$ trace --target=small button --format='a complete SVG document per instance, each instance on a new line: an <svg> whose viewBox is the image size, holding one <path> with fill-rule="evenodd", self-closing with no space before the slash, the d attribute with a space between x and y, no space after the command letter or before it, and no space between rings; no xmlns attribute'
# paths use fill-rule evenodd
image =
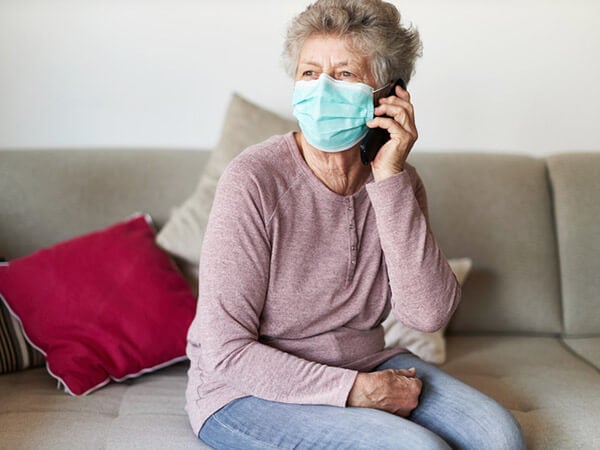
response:
<svg viewBox="0 0 600 450"><path fill-rule="evenodd" d="M351 230L354 229L354 224L351 223L349 226L350 231Z"/></svg>
<svg viewBox="0 0 600 450"><path fill-rule="evenodd" d="M356 245L352 245L351 248L352 251L356 251Z"/></svg>
<svg viewBox="0 0 600 450"><path fill-rule="evenodd" d="M351 262L354 266L356 264L356 260L351 260Z"/></svg>
<svg viewBox="0 0 600 450"><path fill-rule="evenodd" d="M353 209L353 207L352 206L348 206L347 209L348 211L352 211Z"/></svg>

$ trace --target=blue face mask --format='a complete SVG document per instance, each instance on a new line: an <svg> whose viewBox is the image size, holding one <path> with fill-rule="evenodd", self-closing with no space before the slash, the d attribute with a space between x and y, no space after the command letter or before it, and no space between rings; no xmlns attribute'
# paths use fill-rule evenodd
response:
<svg viewBox="0 0 600 450"><path fill-rule="evenodd" d="M335 79L323 73L317 80L300 80L296 82L293 97L293 114L298 119L299 125L308 143L318 149L325 152L337 152L350 149L364 138L368 130L366 122L374 118L374 111L373 88L366 84L343 81Z"/></svg>

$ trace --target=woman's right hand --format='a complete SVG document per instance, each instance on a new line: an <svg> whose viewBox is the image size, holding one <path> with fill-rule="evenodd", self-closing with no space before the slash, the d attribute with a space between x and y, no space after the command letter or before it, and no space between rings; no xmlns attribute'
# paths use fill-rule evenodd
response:
<svg viewBox="0 0 600 450"><path fill-rule="evenodd" d="M413 409L418 406L418 401L422 386L422 381L415 377L417 371L413 368L407 370L401 369L391 369L367 373L359 373L349 394L346 406L365 407L383 410L402 417L408 417Z"/></svg>

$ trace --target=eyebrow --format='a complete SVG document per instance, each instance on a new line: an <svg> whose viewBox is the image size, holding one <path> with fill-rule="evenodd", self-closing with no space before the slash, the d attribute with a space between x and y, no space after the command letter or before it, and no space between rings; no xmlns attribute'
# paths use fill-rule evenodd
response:
<svg viewBox="0 0 600 450"><path fill-rule="evenodd" d="M312 66L320 67L322 66L318 63L313 61L300 61L299 64L302 64ZM348 61L340 61L342 62L335 63L334 66L337 67L346 67L350 66L350 62Z"/></svg>

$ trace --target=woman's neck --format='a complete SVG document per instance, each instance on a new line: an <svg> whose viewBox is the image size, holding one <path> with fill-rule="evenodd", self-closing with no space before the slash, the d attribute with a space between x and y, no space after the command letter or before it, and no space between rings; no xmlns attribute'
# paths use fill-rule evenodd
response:
<svg viewBox="0 0 600 450"><path fill-rule="evenodd" d="M358 145L353 148L346 151L331 153L321 151L308 144L302 133L295 133L295 138L300 152L306 163L318 179L333 192L343 196L351 195L357 192L361 189L371 173L371 167L362 165L358 153Z"/></svg>

